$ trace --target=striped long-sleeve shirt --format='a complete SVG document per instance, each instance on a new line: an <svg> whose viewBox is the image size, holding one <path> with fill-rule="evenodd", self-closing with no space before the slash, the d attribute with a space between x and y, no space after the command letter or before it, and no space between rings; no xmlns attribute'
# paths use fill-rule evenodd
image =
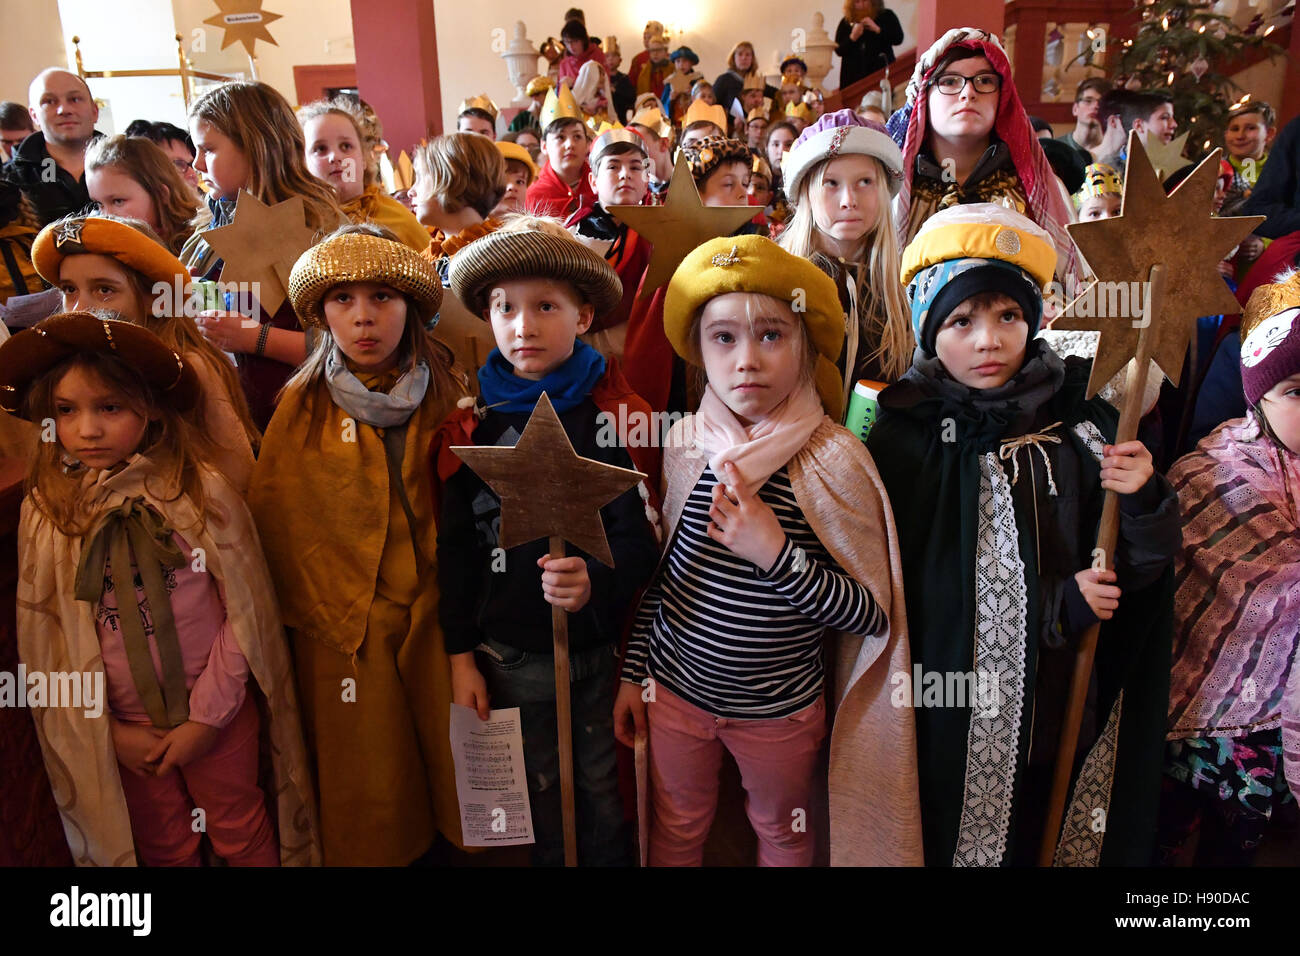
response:
<svg viewBox="0 0 1300 956"><path fill-rule="evenodd" d="M638 609L622 675L624 680L640 683L649 676L689 702L717 716L754 719L788 716L811 704L821 692L823 679L822 634L827 627L862 635L874 634L884 626L884 616L870 592L836 565L799 510L785 469L776 472L757 494L773 511L788 538L779 558L766 574L707 535L715 474L707 467L685 502L673 548Z"/></svg>

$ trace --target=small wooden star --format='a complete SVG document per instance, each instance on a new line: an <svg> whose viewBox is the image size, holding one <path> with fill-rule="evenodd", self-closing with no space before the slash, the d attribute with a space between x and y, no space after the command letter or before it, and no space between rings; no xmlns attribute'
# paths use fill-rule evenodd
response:
<svg viewBox="0 0 1300 956"><path fill-rule="evenodd" d="M1070 224L1067 229L1099 281L1086 288L1076 303L1107 283L1126 283L1128 289L1142 289L1142 303L1146 302L1151 267L1162 263L1168 271L1160 311L1150 319L1155 339L1150 356L1175 386L1179 381L1184 359L1198 316L1240 313L1240 307L1217 270L1217 264L1264 220L1264 216L1216 218L1211 214L1221 151L1213 151L1168 197L1137 135L1132 132L1120 217ZM1091 398L1136 355L1142 315L1134 308L1135 315L1084 317L1070 315L1074 302L1051 324L1054 329L1099 331L1100 336L1086 395ZM1097 303L1108 301L1109 295L1097 294Z"/></svg>
<svg viewBox="0 0 1300 956"><path fill-rule="evenodd" d="M1149 137L1144 145L1148 158L1158 177L1163 181L1176 172L1186 166L1191 165L1191 161L1182 156L1191 131L1187 131L1166 144L1157 137Z"/></svg>
<svg viewBox="0 0 1300 956"><path fill-rule="evenodd" d="M609 212L652 244L650 261L638 293L639 298L647 297L670 280L677 267L688 254L699 245L713 238L729 235L753 218L759 210L749 206L710 207L703 204L684 156L679 153L663 206L642 206L618 205L609 207Z"/></svg>
<svg viewBox="0 0 1300 956"><path fill-rule="evenodd" d="M249 192L240 191L232 224L206 231L203 236L224 261L221 282L255 284L257 299L268 314L274 314L286 299L290 273L299 256L314 243L315 233L305 222L303 199L298 195L269 207Z"/></svg>
<svg viewBox="0 0 1300 956"><path fill-rule="evenodd" d="M451 448L501 499L500 547L509 548L541 538L560 537L612 568L613 561L600 515L600 509L645 478L644 474L577 456L547 395L543 393L515 447L483 446L455 446Z"/></svg>
<svg viewBox="0 0 1300 956"><path fill-rule="evenodd" d="M261 10L262 0L215 0L220 12L204 20L205 24L224 28L222 50L236 42L241 42L250 58L255 54L255 42L260 39L278 46L267 28L268 24L281 18L281 15Z"/></svg>

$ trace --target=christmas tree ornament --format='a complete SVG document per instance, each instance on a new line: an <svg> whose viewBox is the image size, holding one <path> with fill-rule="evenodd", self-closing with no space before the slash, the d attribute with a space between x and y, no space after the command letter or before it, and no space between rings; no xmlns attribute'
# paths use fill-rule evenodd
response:
<svg viewBox="0 0 1300 956"><path fill-rule="evenodd" d="M1198 82L1200 81L1209 69L1209 64L1204 57L1199 57L1188 66L1188 71L1193 74Z"/></svg>
<svg viewBox="0 0 1300 956"><path fill-rule="evenodd" d="M1054 26L1052 30L1047 34L1044 55L1045 63L1052 68L1059 67L1063 61L1065 35L1061 31L1058 26Z"/></svg>

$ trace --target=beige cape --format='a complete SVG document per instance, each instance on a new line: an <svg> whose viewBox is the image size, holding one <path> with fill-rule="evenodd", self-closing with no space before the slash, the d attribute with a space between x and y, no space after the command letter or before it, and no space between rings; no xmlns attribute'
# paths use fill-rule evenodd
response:
<svg viewBox="0 0 1300 956"><path fill-rule="evenodd" d="M273 771L282 865L320 865L321 855L316 814L289 657L276 601L254 525L241 498L223 478L205 471L206 523L199 531L198 513L188 495L163 502L152 461L138 454L117 474L92 469L84 478L86 508L93 513L119 506L125 499L141 496L195 549L201 549L206 567L220 584L234 636L267 703ZM76 865L133 866L137 861L106 708L100 717L86 717L81 708L45 707L32 710L51 784ZM17 610L19 653L29 672L100 673L103 668L93 606L72 596L83 539L63 535L27 498L22 505Z"/></svg>
<svg viewBox="0 0 1300 956"><path fill-rule="evenodd" d="M914 717L910 708L891 705L891 676L911 672L898 538L887 494L866 447L846 429L825 418L787 467L797 504L820 541L840 566L870 590L890 622L885 632L866 638L828 631L832 699L836 704L830 740L829 796L831 865L923 865ZM664 461L664 517L670 541L686 499L707 465L708 456L689 445L689 417L675 425L667 438Z"/></svg>

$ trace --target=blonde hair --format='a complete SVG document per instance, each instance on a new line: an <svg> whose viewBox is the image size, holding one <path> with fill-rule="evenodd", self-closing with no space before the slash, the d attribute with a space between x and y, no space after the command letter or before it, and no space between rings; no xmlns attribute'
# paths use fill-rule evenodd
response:
<svg viewBox="0 0 1300 956"><path fill-rule="evenodd" d="M500 152L492 140L479 134L467 133L449 133L420 144L415 148L413 160L431 180L433 197L446 212L454 213L468 206L486 220L505 194L505 166Z"/></svg>
<svg viewBox="0 0 1300 956"><path fill-rule="evenodd" d="M740 41L735 44L728 55L726 63L728 69L746 77L755 75L758 71L758 59L753 44L749 41ZM750 51L751 61L750 69L746 71L740 71L735 62L735 56L741 48L746 48Z"/></svg>
<svg viewBox="0 0 1300 956"><path fill-rule="evenodd" d="M412 368L423 361L430 370L429 395L458 394L461 388L453 371L454 360L452 351L436 339L426 330L417 305L409 296L402 295L406 302L405 328L397 349L404 365ZM336 344L330 327L326 324L317 331L313 348L306 359L285 383L277 397L277 401L292 390L299 389L311 394L311 417L308 429L308 441L319 445L323 433L325 413L330 400L323 389L326 372L326 363ZM392 231L375 223L345 224L321 241L327 241L350 235L366 235L401 242Z"/></svg>
<svg viewBox="0 0 1300 956"><path fill-rule="evenodd" d="M174 254L178 254L193 229L192 221L201 208L189 185L181 176L172 162L159 146L145 138L116 135L93 142L87 150L85 158L85 173L108 168L116 170L128 176L150 195L163 239L157 240ZM150 229L151 238L159 239ZM167 190L164 197L160 186Z"/></svg>
<svg viewBox="0 0 1300 956"><path fill-rule="evenodd" d="M878 362L887 379L898 380L911 367L915 341L904 290L901 284L899 243L891 212L891 198L885 171L878 159L870 156L876 172L877 208L876 221L864 238L864 257L856 271L856 297L860 335L865 341L879 343L868 357ZM794 214L777 242L787 251L808 259L831 276L838 264L818 246L818 234L809 193L820 186L830 158L820 162L801 182L794 203Z"/></svg>
<svg viewBox="0 0 1300 956"><path fill-rule="evenodd" d="M299 195L303 198L306 224L318 233L329 232L346 220L332 187L311 174L306 166L304 136L289 104L278 91L264 83L237 81L224 84L203 95L190 109L189 121L205 120L231 140L247 161L250 171L246 190L264 203L274 204Z"/></svg>
<svg viewBox="0 0 1300 956"><path fill-rule="evenodd" d="M31 420L40 421L55 418L54 393L67 374L74 369L82 369L122 395L131 409L150 420L138 450L155 462L158 471L146 479L146 487L159 499L168 503L188 494L201 518L206 506L200 462L210 461L211 444L191 417L166 404L139 371L113 352L82 351L71 356L37 378L23 399L23 414ZM77 536L87 533L100 515L84 508L83 470L66 468L60 442L40 442L25 485L34 507L64 535ZM153 478L160 479L161 488L153 489ZM105 317L117 317L115 313L104 312Z"/></svg>
<svg viewBox="0 0 1300 956"><path fill-rule="evenodd" d="M296 115L305 137L308 122L329 115L342 116L352 124L357 137L358 148L363 166L362 188L372 186L378 179L378 164L371 140L366 133L366 120L364 114L348 100L341 98L315 101L299 108ZM310 146L304 139L304 157L306 148Z"/></svg>

